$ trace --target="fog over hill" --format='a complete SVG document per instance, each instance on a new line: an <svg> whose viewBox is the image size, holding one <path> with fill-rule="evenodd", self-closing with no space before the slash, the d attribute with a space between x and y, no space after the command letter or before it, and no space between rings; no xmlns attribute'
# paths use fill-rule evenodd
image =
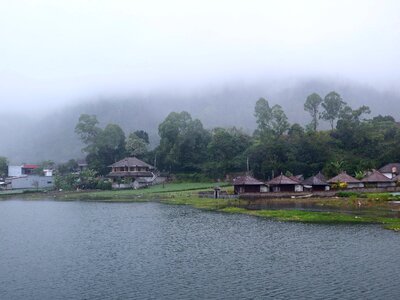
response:
<svg viewBox="0 0 400 300"><path fill-rule="evenodd" d="M12 163L33 162L38 162L49 159L58 162L62 162L72 158L85 157L81 151L82 145L74 131L75 126L80 115L84 113L97 115L101 127L111 122L120 125L127 134L132 131L140 129L146 130L150 136L152 147L156 146L158 142L158 126L170 112L186 110L195 118L199 118L206 128L236 126L250 133L254 130L256 123L253 115L255 102L261 97L267 98L271 105L280 104L284 109L291 123L307 124L311 119L303 108L304 101L309 94L316 92L323 96L333 90L338 92L348 104L355 108L362 105L368 105L372 112L371 116L389 114L400 120L400 96L389 91L381 91L368 86L346 81L313 79L313 80L278 82L267 81L250 84L239 83L227 85L223 87L207 87L189 92L161 93L141 95L105 97L100 99L92 99L58 109L39 117L26 112L10 114L6 113L1 113L0 126L2 130L2 138L0 144L0 155L7 156ZM327 128L327 124L321 122L321 128Z"/></svg>
<svg viewBox="0 0 400 300"><path fill-rule="evenodd" d="M158 126L171 111L189 111L192 116L201 120L206 128L218 126L237 126L252 134L256 124L253 114L256 101L262 96L272 104L281 104L291 123L307 124L310 118L303 108L304 100L310 94L317 91L323 98L329 91L337 91L350 106L369 105L373 114L392 114L399 119L400 87L400 66L398 56L400 49L400 2L395 0L345 1L288 0L276 1L255 0L250 2L226 0L183 1L179 0L119 1L41 0L37 1L0 1L0 9L3 13L0 19L0 127L1 131L0 156L6 156L12 163L37 162L50 159L58 162L85 156L80 150L82 146L73 130L81 113L96 114L102 126L112 122L120 125L127 135L130 131L141 129L148 131L153 148L158 142ZM327 124L321 123L321 128L328 128Z"/></svg>

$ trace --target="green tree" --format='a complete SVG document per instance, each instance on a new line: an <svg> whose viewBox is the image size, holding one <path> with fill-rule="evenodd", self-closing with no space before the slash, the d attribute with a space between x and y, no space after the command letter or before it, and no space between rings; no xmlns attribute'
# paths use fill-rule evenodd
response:
<svg viewBox="0 0 400 300"><path fill-rule="evenodd" d="M210 136L209 132L204 129L202 123L197 119L192 119L191 115L187 112L184 111L179 113L175 112L170 113L166 118L159 126L160 144L157 150L159 161L162 167L176 171L199 171L207 156L207 147Z"/></svg>
<svg viewBox="0 0 400 300"><path fill-rule="evenodd" d="M122 129L118 125L114 124L108 124L105 129L100 132L95 140L94 147L94 151L89 153L87 158L88 166L98 172L99 174L104 175L109 172L109 165L123 158L126 154L125 149L125 135Z"/></svg>
<svg viewBox="0 0 400 300"><path fill-rule="evenodd" d="M256 117L257 127L255 134L257 136L267 138L273 135L277 137L282 135L289 129L290 125L288 122L287 116L280 105L275 105L272 107L270 107L268 101L263 98L261 98L256 102L254 116Z"/></svg>
<svg viewBox="0 0 400 300"><path fill-rule="evenodd" d="M271 121L272 126L272 130L277 137L282 136L290 127L290 123L289 125L288 119L285 113L280 105L274 105L272 108L272 123Z"/></svg>
<svg viewBox="0 0 400 300"><path fill-rule="evenodd" d="M312 93L314 94L309 95L306 100L304 104L304 110L310 113L312 120L310 125L313 131L316 131L318 126L319 110L319 108L323 100L320 95L316 94L318 93Z"/></svg>
<svg viewBox="0 0 400 300"><path fill-rule="evenodd" d="M125 135L122 129L117 124L109 124L103 129L96 126L98 123L96 116L92 116L84 114L79 118L79 122L76 126L75 131L86 145L86 147L82 150L87 153L86 159L90 168L102 175L107 174L109 170L108 166L124 157L125 153Z"/></svg>
<svg viewBox="0 0 400 300"><path fill-rule="evenodd" d="M288 135L292 137L294 136L302 138L303 137L305 132L304 133L304 128L299 124L298 123L294 123L289 129L288 131Z"/></svg>
<svg viewBox="0 0 400 300"><path fill-rule="evenodd" d="M334 128L334 121L339 118L342 109L346 103L344 102L339 94L333 91L326 95L323 102L322 101L322 106L324 110L321 114L321 118L329 122L333 131Z"/></svg>
<svg viewBox="0 0 400 300"><path fill-rule="evenodd" d="M76 172L78 169L78 164L76 160L72 159L71 158L68 162L61 164L60 163L57 167L57 171L60 175L64 175L69 173Z"/></svg>
<svg viewBox="0 0 400 300"><path fill-rule="evenodd" d="M76 181L77 185L76 187L80 188L81 189L94 189L97 187L98 181L97 176L97 172L94 170L90 169L86 169L79 173L78 178Z"/></svg>
<svg viewBox="0 0 400 300"><path fill-rule="evenodd" d="M146 141L142 138L138 136L136 132L134 133L130 133L127 139L126 140L126 150L130 156L136 156L141 157L146 154L148 150Z"/></svg>
<svg viewBox="0 0 400 300"><path fill-rule="evenodd" d="M362 106L354 111L350 106L345 106L340 113L340 116L336 126L337 130L333 135L342 142L343 148L353 151L353 150L358 149L362 146L364 140L368 134L365 130L365 126L363 126L363 120L361 120L361 116L365 114L370 114L370 109L366 106Z"/></svg>
<svg viewBox="0 0 400 300"><path fill-rule="evenodd" d="M137 137L141 139L147 144L149 144L149 137L147 132L143 130L138 130L133 133L137 136Z"/></svg>
<svg viewBox="0 0 400 300"><path fill-rule="evenodd" d="M331 167L332 167L336 174L338 174L344 171L345 166L345 162L342 160L336 160L338 161L334 161L330 162Z"/></svg>
<svg viewBox="0 0 400 300"><path fill-rule="evenodd" d="M268 101L264 98L260 98L256 103L255 107L254 116L256 117L257 127L257 133L262 134L262 135L268 133L272 130L272 123L273 113L272 109L269 105Z"/></svg>
<svg viewBox="0 0 400 300"><path fill-rule="evenodd" d="M219 177L223 176L228 172L242 171L246 170L246 151L251 144L251 137L235 127L226 129L224 128L214 128L211 132L211 139L207 147L208 157L208 162L204 165L204 169L209 176L214 177Z"/></svg>
<svg viewBox="0 0 400 300"><path fill-rule="evenodd" d="M94 146L95 146L96 140L97 137L102 130L100 129L102 128L97 127L98 123L99 123L96 116L94 115L82 114L80 117L78 122L75 128L75 131L79 136L83 143L87 145L87 147L83 150L86 152L90 152L95 150L93 149L89 149Z"/></svg>
<svg viewBox="0 0 400 300"><path fill-rule="evenodd" d="M349 106L345 105L339 114L339 121L345 121L350 123L353 125L358 125L361 121L361 116L365 114L370 114L371 112L369 107L364 105L355 110L354 110Z"/></svg>
<svg viewBox="0 0 400 300"><path fill-rule="evenodd" d="M7 158L2 156L0 156L0 177L6 177L8 173L8 165L9 163Z"/></svg>

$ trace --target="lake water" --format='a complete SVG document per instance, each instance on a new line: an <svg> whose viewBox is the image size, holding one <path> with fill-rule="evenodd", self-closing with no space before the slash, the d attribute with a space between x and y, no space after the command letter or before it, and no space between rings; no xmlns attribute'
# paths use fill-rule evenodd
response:
<svg viewBox="0 0 400 300"><path fill-rule="evenodd" d="M155 203L119 203L28 201L9 200L0 202L0 299L269 299L399 299L400 287L398 280L400 276L400 234L372 225L315 225L279 222L241 215L233 215L202 211L182 206L172 206Z"/></svg>

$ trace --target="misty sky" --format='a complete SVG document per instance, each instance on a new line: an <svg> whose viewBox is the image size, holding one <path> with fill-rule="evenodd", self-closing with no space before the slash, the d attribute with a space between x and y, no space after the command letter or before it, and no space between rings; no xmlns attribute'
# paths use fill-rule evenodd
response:
<svg viewBox="0 0 400 300"><path fill-rule="evenodd" d="M3 111L22 111L47 109L89 98L137 92L169 91L198 89L203 87L223 85L238 81L251 83L261 78L278 79L326 76L365 83L379 88L398 89L400 85L400 1L224 1L174 1L70 0L44 1L0 0L0 103Z"/></svg>

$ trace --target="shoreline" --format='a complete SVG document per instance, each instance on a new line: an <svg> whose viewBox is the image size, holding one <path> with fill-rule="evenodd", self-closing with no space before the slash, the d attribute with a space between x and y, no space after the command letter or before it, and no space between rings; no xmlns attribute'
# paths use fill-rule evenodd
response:
<svg viewBox="0 0 400 300"><path fill-rule="evenodd" d="M197 209L234 214L243 214L251 216L288 222L295 222L319 224L380 224L386 229L400 232L400 218L387 216L390 211L400 214L400 204L394 211L390 206L389 198L385 195L372 194L362 198L351 197L343 198L337 198L285 199L259 199L255 201L250 199L224 199L200 198L197 193L201 191L210 190L214 184L208 183L189 184L185 183L167 184L165 187L157 186L145 189L135 190L104 191L42 192L19 194L0 197L0 201L5 200L20 199L33 201L45 198L55 201L92 201L110 203L151 202L173 205L188 205ZM276 205L277 207L265 209L262 204ZM302 205L313 205L311 209L303 209ZM283 203L291 205L292 207L279 208Z"/></svg>

